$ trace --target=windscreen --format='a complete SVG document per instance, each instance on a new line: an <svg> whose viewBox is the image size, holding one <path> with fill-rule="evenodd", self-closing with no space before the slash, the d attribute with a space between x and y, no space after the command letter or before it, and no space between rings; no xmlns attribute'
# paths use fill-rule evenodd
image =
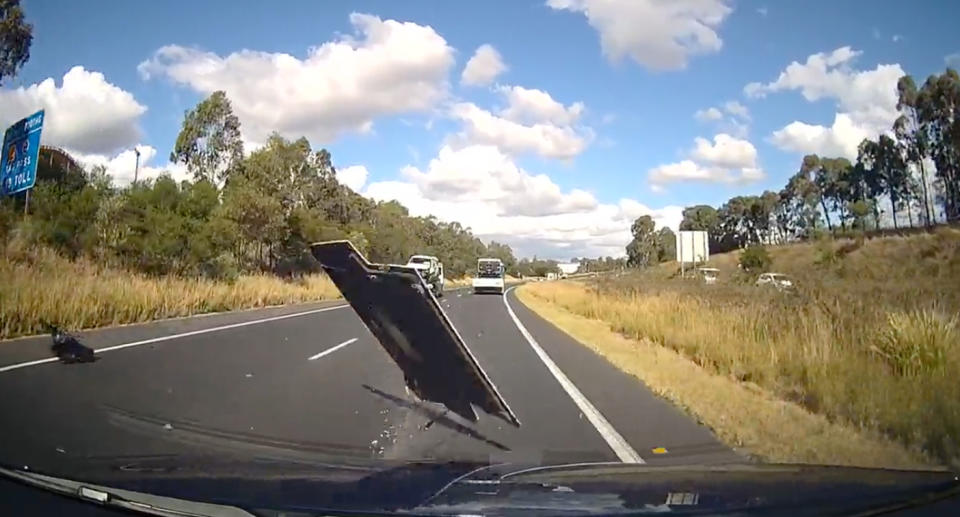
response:
<svg viewBox="0 0 960 517"><path fill-rule="evenodd" d="M0 0L0 466L64 477L96 486L95 473L134 484L144 477L236 479L236 495L259 495L255 481L289 488L287 472L262 477L263 464L314 474L332 464L352 467L368 493L412 494L414 484L434 497L449 481L402 475L397 466L427 469L488 463L532 466L643 460L649 473L669 465L802 463L905 468L960 465L960 72L959 1L875 2L696 0L542 0L486 2L300 2L282 9L260 1L226 13L218 2L91 2ZM441 401L484 401L474 365L485 373L525 424L517 430L479 409L474 422ZM544 496L567 495L597 514L621 511L598 483L596 494L542 490ZM344 262L325 266L311 251L321 241L351 244ZM666 494L713 494L682 483L649 490L661 510ZM451 507L443 513L515 513L499 505ZM222 476L210 467L220 460L258 463ZM348 509L331 502L326 513L384 513L389 506ZM312 480L286 492L330 493ZM169 467L135 466L131 458L163 459ZM645 511L634 495L622 500L625 511ZM132 21L137 30L105 30L117 20ZM551 514L525 494L514 501ZM489 481L505 471L499 467L477 474ZM467 485L454 482L437 502Z"/></svg>

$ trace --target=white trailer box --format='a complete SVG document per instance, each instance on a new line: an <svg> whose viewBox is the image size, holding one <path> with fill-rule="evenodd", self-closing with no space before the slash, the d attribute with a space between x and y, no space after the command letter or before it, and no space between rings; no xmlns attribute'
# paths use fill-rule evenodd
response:
<svg viewBox="0 0 960 517"><path fill-rule="evenodd" d="M676 235L676 260L681 263L706 263L709 259L709 253L708 232L704 231L679 231Z"/></svg>

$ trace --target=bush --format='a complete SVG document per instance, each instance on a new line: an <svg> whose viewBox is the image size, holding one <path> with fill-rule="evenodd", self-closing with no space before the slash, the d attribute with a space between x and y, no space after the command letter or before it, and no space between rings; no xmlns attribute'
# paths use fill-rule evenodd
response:
<svg viewBox="0 0 960 517"><path fill-rule="evenodd" d="M815 252L814 264L818 266L828 267L838 263L841 257L834 248L832 240L828 238L824 238L817 241Z"/></svg>
<svg viewBox="0 0 960 517"><path fill-rule="evenodd" d="M923 310L906 313L893 313L888 316L888 326L881 334L877 345L871 347L872 351L883 359L897 375L910 377L938 372L945 366L950 349L960 338L957 334L957 317L948 318L934 311Z"/></svg>
<svg viewBox="0 0 960 517"><path fill-rule="evenodd" d="M772 264L772 260L767 251L763 246L754 246L747 247L740 255L739 263L743 270L752 273L760 273L768 271Z"/></svg>

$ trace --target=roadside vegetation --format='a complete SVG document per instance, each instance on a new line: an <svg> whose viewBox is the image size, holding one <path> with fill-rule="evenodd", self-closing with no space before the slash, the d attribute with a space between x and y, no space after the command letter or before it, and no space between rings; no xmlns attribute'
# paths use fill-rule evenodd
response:
<svg viewBox="0 0 960 517"><path fill-rule="evenodd" d="M581 284L572 282L553 282L526 285L517 290L517 295L524 304L623 371L636 377L656 393L686 411L699 421L712 429L719 439L740 453L761 461L779 463L802 463L914 469L935 468L936 463L920 451L912 450L877 432L830 420L795 403L787 401L752 383L739 381L731 376L704 368L673 348L660 345L647 338L635 338L614 330L608 321L575 313L576 305L589 303L581 298L594 295ZM611 307L615 302L607 299L602 302Z"/></svg>
<svg viewBox="0 0 960 517"><path fill-rule="evenodd" d="M707 266L719 269L718 283L680 278L671 231L657 228L650 216L639 217L630 228L633 238L626 248L627 269L589 283L530 286L529 294L577 315L605 322L613 330L639 342L645 340L678 353L710 372L759 389L851 429L882 435L935 460L960 466L960 283L960 146L960 76L950 69L931 76L919 87L909 75L897 83L898 116L889 133L861 141L855 160L807 155L781 190L733 197L718 207L699 205L684 208L680 231L707 231L712 256ZM788 274L793 286L761 275L766 272ZM758 278L774 280L760 287ZM723 420L710 423L724 428Z"/></svg>
<svg viewBox="0 0 960 517"><path fill-rule="evenodd" d="M942 228L927 234L862 240L829 240L770 248L768 266L793 278L794 289L754 286L757 272L746 272L739 266L742 259L755 260L749 252L734 252L716 256L706 265L720 269L718 284L708 285L697 279L679 279L677 263L666 263L642 273L602 277L590 281L531 285L530 294L573 313L607 323L614 331L637 341L645 340L677 352L708 371L747 385L757 386L783 400L793 402L840 425L889 437L919 454L960 465L960 320L960 229ZM845 462L857 464L858 458L844 458Z"/></svg>
<svg viewBox="0 0 960 517"><path fill-rule="evenodd" d="M556 261L516 258L510 246L493 241L486 244L458 223L413 216L398 201L374 202L341 183L329 152L314 149L306 139L288 140L274 133L261 148L245 154L240 135L240 124L224 92L215 92L187 113L169 161L187 172L189 179L178 181L167 174L119 185L102 167L85 167L59 148L41 147L36 183L28 203L23 193L0 200L0 339L39 331L41 318L74 329L214 311L325 299L338 296L309 251L311 242L347 238L373 262L404 264L412 254L436 255L443 262L450 285L467 284L479 257L499 257L513 276L542 276L558 270Z"/></svg>
<svg viewBox="0 0 960 517"><path fill-rule="evenodd" d="M47 321L68 329L78 329L148 321L196 314L338 298L340 294L330 280L321 274L303 276L294 281L287 281L268 274L242 274L231 282L199 278L184 278L171 275L158 277L103 266L86 259L69 260L48 249L21 253L8 250L8 255L0 264L0 339L44 332L40 321Z"/></svg>

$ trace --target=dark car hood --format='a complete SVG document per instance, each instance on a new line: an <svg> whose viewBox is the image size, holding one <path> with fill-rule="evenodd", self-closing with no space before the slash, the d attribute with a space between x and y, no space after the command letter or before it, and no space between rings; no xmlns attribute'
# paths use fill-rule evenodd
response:
<svg viewBox="0 0 960 517"><path fill-rule="evenodd" d="M960 486L954 473L942 471L907 471L795 465L657 466L604 463L545 467L515 464L484 464L464 462L392 462L375 461L345 465L263 460L235 460L192 457L102 459L88 464L83 479L71 478L92 484L181 499L235 506L266 516L276 511L299 511L307 515L348 512L447 515L479 514L486 515L582 515L665 512L752 515L842 515L871 508L892 507L908 502L954 495Z"/></svg>

